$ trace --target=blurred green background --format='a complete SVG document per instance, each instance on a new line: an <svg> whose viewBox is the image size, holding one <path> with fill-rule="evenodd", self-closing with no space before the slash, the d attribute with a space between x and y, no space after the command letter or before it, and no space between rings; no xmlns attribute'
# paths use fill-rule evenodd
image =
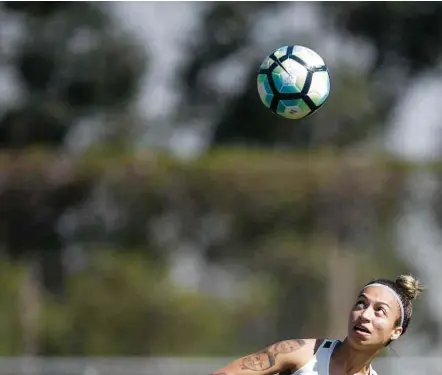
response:
<svg viewBox="0 0 442 375"><path fill-rule="evenodd" d="M175 356L204 357L239 356L283 338L320 336L345 337L347 313L359 288L371 278L413 273L428 285L427 293L416 304L412 327L394 348L403 354L440 356L442 345L442 298L436 290L441 281L441 105L442 6L438 3L294 2L122 2L118 3L2 2L0 12L0 356ZM263 58L277 47L289 44L306 45L319 53L330 67L332 90L326 105L312 117L295 122L277 118L260 103L256 88L256 70Z"/></svg>

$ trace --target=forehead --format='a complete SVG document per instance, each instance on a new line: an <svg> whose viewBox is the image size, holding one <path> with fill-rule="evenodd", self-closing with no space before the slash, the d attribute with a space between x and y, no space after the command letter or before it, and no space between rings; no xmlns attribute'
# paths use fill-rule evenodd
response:
<svg viewBox="0 0 442 375"><path fill-rule="evenodd" d="M364 295L372 302L385 303L389 305L389 306L393 306L398 303L393 291L389 287L376 285L377 286L369 286L364 289L360 292L360 295Z"/></svg>

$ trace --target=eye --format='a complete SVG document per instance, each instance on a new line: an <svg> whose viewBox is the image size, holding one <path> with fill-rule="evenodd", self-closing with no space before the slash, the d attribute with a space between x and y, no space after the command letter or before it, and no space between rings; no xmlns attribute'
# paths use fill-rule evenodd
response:
<svg viewBox="0 0 442 375"><path fill-rule="evenodd" d="M387 313L386 309L384 307L380 307L376 310L379 312L383 314L384 315L388 314Z"/></svg>
<svg viewBox="0 0 442 375"><path fill-rule="evenodd" d="M355 305L356 307L363 308L366 306L365 301L361 300L358 300Z"/></svg>

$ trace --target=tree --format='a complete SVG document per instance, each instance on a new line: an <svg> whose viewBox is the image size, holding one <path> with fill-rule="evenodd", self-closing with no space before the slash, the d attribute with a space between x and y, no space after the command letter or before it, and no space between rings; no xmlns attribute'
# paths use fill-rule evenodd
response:
<svg viewBox="0 0 442 375"><path fill-rule="evenodd" d="M381 3L371 4L355 2L351 4L335 3L323 4L324 12L332 16L333 22L339 27L349 32L355 36L365 38L375 46L375 53L376 57L373 71L379 71L385 69L389 70L393 67L405 69L406 73L414 75L417 71L434 67L440 59L441 52L439 46L442 40L442 6L437 3L420 3L416 2L404 3Z"/></svg>
<svg viewBox="0 0 442 375"><path fill-rule="evenodd" d="M60 162L68 138L82 120L95 117L97 126L103 126L98 116L108 113L118 114L126 112L137 90L138 84L145 67L145 55L133 37L119 29L102 5L83 3L4 2L1 9L6 15L15 14L22 33L5 58L16 73L22 92L18 101L0 112L0 148L17 156L27 153L32 146L54 153L55 157L46 159L46 178L42 180L32 178L32 166L22 165L24 159L10 157L10 173L2 182L2 192L0 199L3 220L0 226L0 241L9 254L16 259L34 259L41 268L44 286L51 292L63 293L63 279L62 250L64 245L58 229L59 219L67 210L83 201L88 194L90 186L69 176L69 158L67 154ZM15 169L24 167L30 175L17 175ZM89 128L87 132L93 134L95 129Z"/></svg>
<svg viewBox="0 0 442 375"><path fill-rule="evenodd" d="M190 56L182 71L181 77L184 93L183 104L180 108L180 116L184 113L190 118L202 120L213 130L209 132L209 142L212 147L227 145L245 145L251 147L275 147L303 149L315 147L345 147L366 139L375 133L382 124L380 120L384 114L384 98L371 86L366 72L344 64L332 67L332 92L325 106L313 116L300 121L288 121L273 114L263 106L258 97L256 86L256 76L257 70L265 54L270 52L269 46L264 47L260 42L260 33L268 33L260 26L263 21L278 11L279 4L240 5L232 4L213 4L208 8L199 37L192 41ZM272 32L276 34L274 48L285 43L289 40L297 40L296 44L316 45L313 35L303 34L288 30L281 24L275 23ZM222 67L229 72L241 66L237 87L231 92L219 90L216 77ZM235 79L228 75L223 80ZM260 30L255 35L253 30Z"/></svg>

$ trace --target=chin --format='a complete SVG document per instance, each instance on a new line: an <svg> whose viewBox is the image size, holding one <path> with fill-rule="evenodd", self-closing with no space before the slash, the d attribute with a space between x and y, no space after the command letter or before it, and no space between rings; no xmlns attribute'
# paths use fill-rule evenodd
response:
<svg viewBox="0 0 442 375"><path fill-rule="evenodd" d="M349 345L353 348L357 350L371 350L378 349L384 345L376 342L373 342L372 338L370 336L366 337L360 337L355 335L353 331L349 331L348 334L347 338Z"/></svg>

